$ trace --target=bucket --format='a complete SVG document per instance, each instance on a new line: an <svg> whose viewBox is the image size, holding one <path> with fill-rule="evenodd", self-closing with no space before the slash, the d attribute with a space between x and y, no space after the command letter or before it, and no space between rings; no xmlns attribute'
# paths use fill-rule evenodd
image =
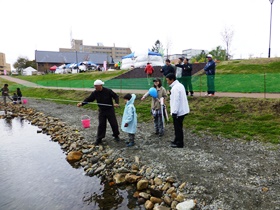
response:
<svg viewBox="0 0 280 210"><path fill-rule="evenodd" d="M23 104L27 104L27 99L23 99L22 102L23 100Z"/></svg>
<svg viewBox="0 0 280 210"><path fill-rule="evenodd" d="M90 126L90 120L89 116L85 115L83 116L82 116L81 120L83 128L89 128Z"/></svg>

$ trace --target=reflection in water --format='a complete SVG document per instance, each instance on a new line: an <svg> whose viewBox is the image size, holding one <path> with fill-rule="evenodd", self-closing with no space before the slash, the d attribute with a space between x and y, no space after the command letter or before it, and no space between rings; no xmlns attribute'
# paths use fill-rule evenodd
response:
<svg viewBox="0 0 280 210"><path fill-rule="evenodd" d="M82 168L76 169L71 167L65 159L65 155L57 143L51 141L49 136L42 134L37 134L37 127L32 125L25 121L21 121L18 117L10 121L0 119L0 205L0 209L43 210L76 210L101 209L105 210L114 209L142 209L139 207L135 207L135 199L127 199L132 197L133 190L130 192L125 189L120 189L115 186L100 183L100 178L84 176L84 172Z"/></svg>

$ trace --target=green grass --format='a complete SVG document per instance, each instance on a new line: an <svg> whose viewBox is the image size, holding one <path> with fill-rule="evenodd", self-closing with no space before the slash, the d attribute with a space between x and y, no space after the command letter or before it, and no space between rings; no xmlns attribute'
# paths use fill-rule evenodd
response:
<svg viewBox="0 0 280 210"><path fill-rule="evenodd" d="M189 102L191 111L189 115L185 117L184 126L187 128L198 134L207 132L212 135L218 135L229 138L233 138L249 140L257 140L263 142L280 143L280 101L276 99L261 99L239 98L212 98L196 97L194 98L189 98ZM60 90L33 88L22 88L23 97L48 98L81 101L91 93L85 91L65 90ZM151 98L144 101L140 101L141 95L137 95L135 102L139 122L146 122L153 126L153 121L150 111ZM120 93L120 106L122 107L116 109L116 113L121 116L122 115L125 104ZM93 104L82 107L88 109L97 110L98 108L96 104ZM58 103L76 105L76 102L56 102ZM16 84L8 83L13 87L17 87ZM169 102L167 99L167 106L169 111ZM172 120L168 123L172 123Z"/></svg>

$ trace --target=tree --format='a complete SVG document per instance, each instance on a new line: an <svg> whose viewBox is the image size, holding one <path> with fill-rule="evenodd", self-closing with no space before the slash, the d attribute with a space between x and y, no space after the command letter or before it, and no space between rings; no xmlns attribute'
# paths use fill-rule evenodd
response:
<svg viewBox="0 0 280 210"><path fill-rule="evenodd" d="M164 51L162 43L158 40L154 43L156 44L152 47L152 51L155 52L159 53L163 55Z"/></svg>
<svg viewBox="0 0 280 210"><path fill-rule="evenodd" d="M223 32L221 32L222 39L226 46L226 60L230 60L229 59L231 55L230 54L230 49L233 38L234 32L233 30L227 27L225 27Z"/></svg>
<svg viewBox="0 0 280 210"><path fill-rule="evenodd" d="M13 64L13 66L19 73L24 69L31 66L32 67L35 69L36 69L36 61L34 60L30 61L32 60L30 60L26 57L18 57L17 61Z"/></svg>
<svg viewBox="0 0 280 210"><path fill-rule="evenodd" d="M191 61L192 63L197 62L206 62L206 54L204 50L202 50L200 54L195 56L191 58Z"/></svg>
<svg viewBox="0 0 280 210"><path fill-rule="evenodd" d="M221 46L217 46L216 48L209 52L213 57L215 59L220 61L224 61L226 58L226 51L224 48L223 50Z"/></svg>

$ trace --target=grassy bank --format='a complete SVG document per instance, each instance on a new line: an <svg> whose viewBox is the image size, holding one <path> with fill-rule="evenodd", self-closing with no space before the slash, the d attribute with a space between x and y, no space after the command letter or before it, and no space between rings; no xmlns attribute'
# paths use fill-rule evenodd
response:
<svg viewBox="0 0 280 210"><path fill-rule="evenodd" d="M184 124L185 127L190 129L197 133L204 132L208 132L215 135L221 135L230 138L237 138L249 140L258 140L263 142L280 143L280 100L239 98L208 98L200 97L198 98L190 98L189 101L191 112L186 118ZM70 100L81 101L90 94L89 92L79 91L75 91L39 89L33 89L24 89L23 94L28 97L49 98L53 98ZM150 98L142 102L140 99L142 95L138 95L135 104L137 110L139 122L150 122L151 126L153 126L153 122L150 113ZM121 108L116 109L117 114L122 115L124 107L124 102L120 94L120 99ZM83 107L83 108L96 110L98 109L97 105L92 104ZM69 104L69 102L58 102L60 103ZM77 105L73 101L72 105Z"/></svg>

